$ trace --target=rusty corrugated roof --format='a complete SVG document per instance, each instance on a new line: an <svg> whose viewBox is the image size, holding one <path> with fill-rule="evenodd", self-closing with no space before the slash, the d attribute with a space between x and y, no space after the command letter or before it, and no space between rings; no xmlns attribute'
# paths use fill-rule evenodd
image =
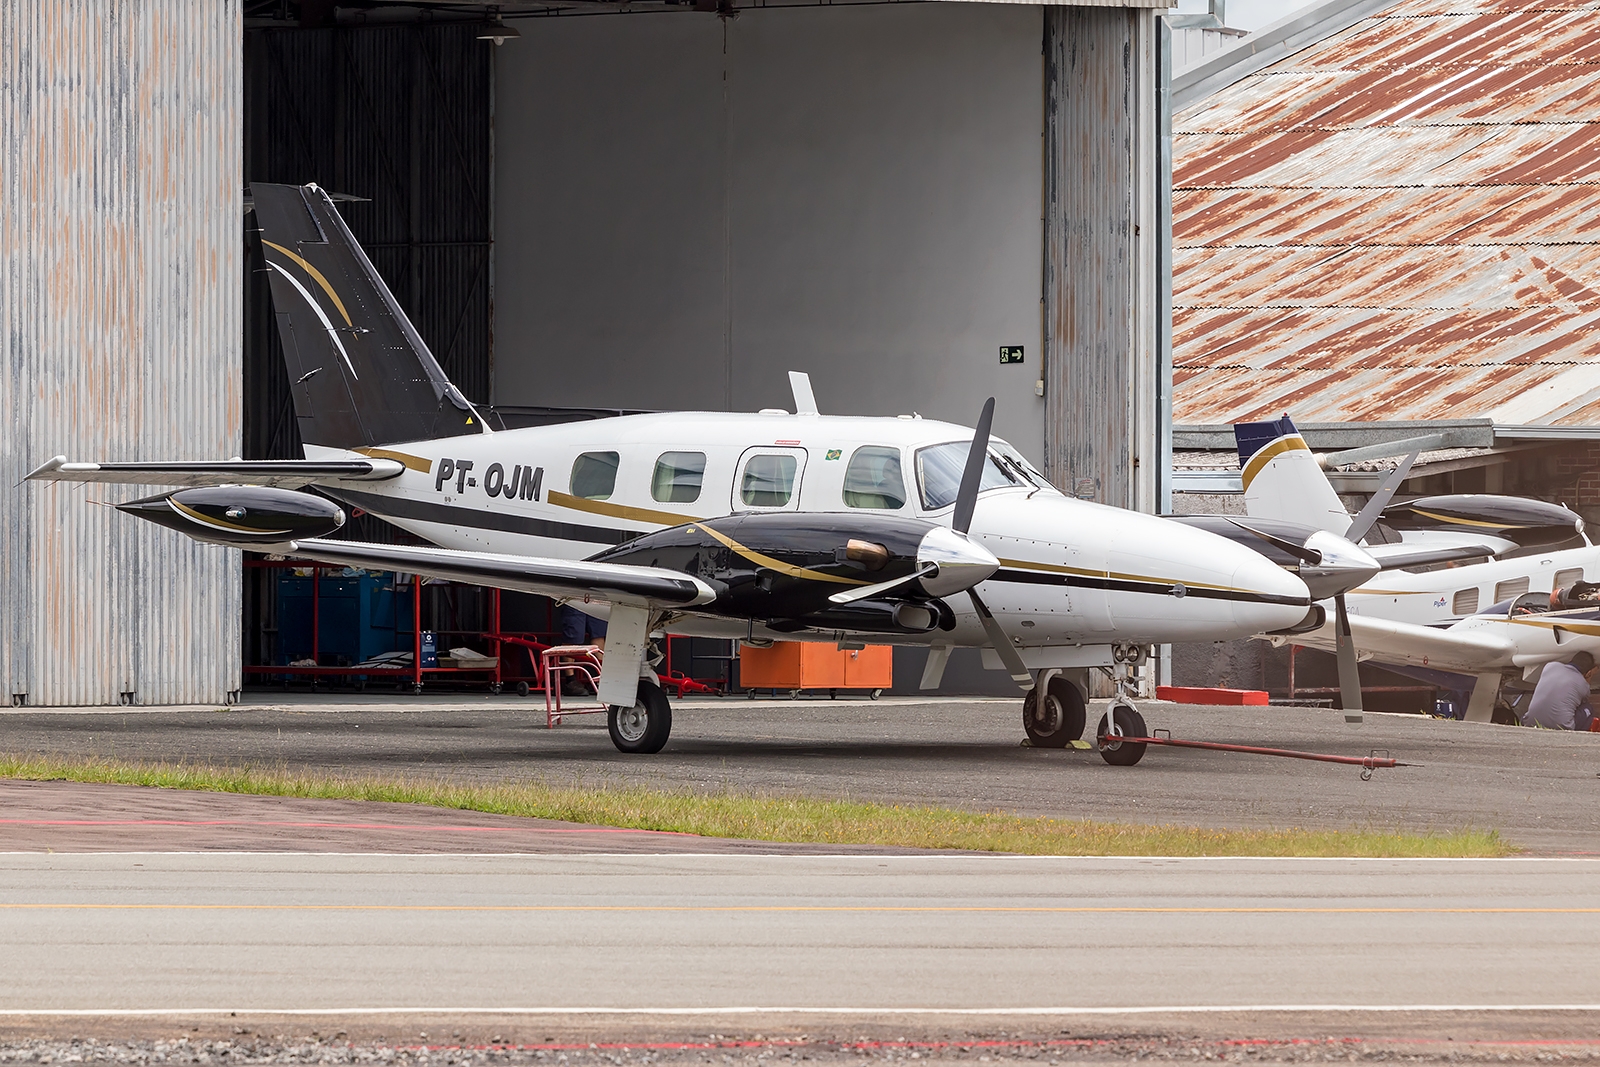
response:
<svg viewBox="0 0 1600 1067"><path fill-rule="evenodd" d="M1502 423L1600 424L1600 0L1404 0L1183 110L1174 120L1174 313L1175 423L1217 423L1291 414L1305 422L1488 417Z"/></svg>

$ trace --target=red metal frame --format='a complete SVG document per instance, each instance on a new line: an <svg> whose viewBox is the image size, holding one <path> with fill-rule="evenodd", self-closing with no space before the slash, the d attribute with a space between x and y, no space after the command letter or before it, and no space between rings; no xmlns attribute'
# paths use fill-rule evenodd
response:
<svg viewBox="0 0 1600 1067"><path fill-rule="evenodd" d="M562 708L560 676L569 673L582 675L597 692L603 661L603 649L593 645L561 645L548 647L541 652L543 680L547 717L547 728L553 728L560 723L563 715L600 714L610 710L603 704L583 705L569 709Z"/></svg>

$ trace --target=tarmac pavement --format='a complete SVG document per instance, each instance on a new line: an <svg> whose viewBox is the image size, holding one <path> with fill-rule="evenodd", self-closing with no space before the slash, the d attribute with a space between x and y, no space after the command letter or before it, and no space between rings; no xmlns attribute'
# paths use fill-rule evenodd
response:
<svg viewBox="0 0 1600 1067"><path fill-rule="evenodd" d="M1362 726L1347 726L1338 711L1279 707L1223 708L1147 703L1147 724L1186 738L1361 756L1380 749L1412 765L1378 772L1367 782L1352 767L1220 752L1152 748L1136 768L1109 767L1094 753L1023 748L1019 702L994 700L714 700L677 702L672 741L655 757L624 756L611 746L600 716L573 719L546 730L542 700L511 697L278 697L261 693L232 708L119 708L0 711L0 751L92 755L139 760L265 765L346 774L435 776L475 782L632 783L657 787L852 798L1077 818L1226 827L1498 828L1511 842L1540 854L1600 854L1600 736L1370 713Z"/></svg>

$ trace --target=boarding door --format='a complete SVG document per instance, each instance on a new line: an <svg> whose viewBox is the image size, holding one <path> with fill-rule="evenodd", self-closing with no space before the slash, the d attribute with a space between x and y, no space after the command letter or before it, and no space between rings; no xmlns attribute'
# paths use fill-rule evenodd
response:
<svg viewBox="0 0 1600 1067"><path fill-rule="evenodd" d="M803 475L807 457L806 449L796 447L773 446L758 446L746 450L739 459L732 491L731 507L734 512L791 511L798 509Z"/></svg>

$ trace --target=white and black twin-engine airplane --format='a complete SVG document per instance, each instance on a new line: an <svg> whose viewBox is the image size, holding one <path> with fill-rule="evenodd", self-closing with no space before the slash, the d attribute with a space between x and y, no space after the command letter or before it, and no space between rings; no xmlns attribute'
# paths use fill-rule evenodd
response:
<svg viewBox="0 0 1600 1067"><path fill-rule="evenodd" d="M252 192L306 459L286 461L44 463L31 479L186 486L119 507L203 541L361 567L396 570L554 596L611 621L598 695L609 706L612 741L625 752L655 752L667 741L671 709L646 660L648 638L659 631L738 639L914 644L931 648L923 687L936 688L952 647L979 647L1026 690L1025 727L1037 746L1065 747L1083 733L1087 670L1137 660L1150 643L1229 640L1300 624L1312 604L1306 583L1245 546L1159 518L1075 500L1060 493L1011 446L989 435L992 399L975 430L915 417L836 417L817 414L807 378L793 374L797 412L648 414L494 432L444 374L320 188L257 184ZM439 547L384 545L328 539L345 521L340 503L375 514ZM1117 738L1148 736L1136 710L1126 704L1101 722L1101 752L1112 763L1136 763L1145 746Z"/></svg>

